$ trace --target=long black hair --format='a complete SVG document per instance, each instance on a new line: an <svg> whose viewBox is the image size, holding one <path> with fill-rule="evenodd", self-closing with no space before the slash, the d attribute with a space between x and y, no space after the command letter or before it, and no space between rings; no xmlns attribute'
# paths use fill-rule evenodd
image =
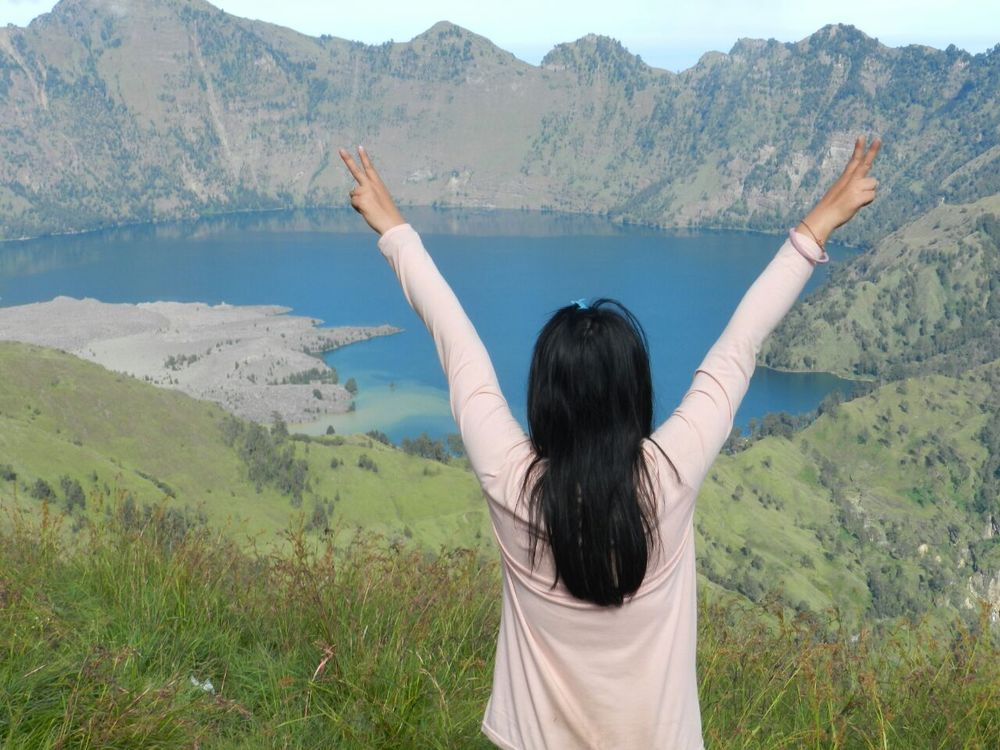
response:
<svg viewBox="0 0 1000 750"><path fill-rule="evenodd" d="M652 432L653 400L647 338L637 319L620 302L602 297L588 304L575 303L557 310L540 332L532 357L528 386L527 412L530 434L536 456L525 476L521 495L528 497L532 565L536 559L539 541L545 539L552 550L556 573L554 585L561 579L574 597L604 606L618 606L642 584L653 543L654 513L652 483L643 457L642 442Z"/></svg>

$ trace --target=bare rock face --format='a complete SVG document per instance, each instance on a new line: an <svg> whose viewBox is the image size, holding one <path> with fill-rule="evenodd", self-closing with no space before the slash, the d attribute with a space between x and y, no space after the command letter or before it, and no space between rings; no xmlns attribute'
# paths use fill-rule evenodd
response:
<svg viewBox="0 0 1000 750"><path fill-rule="evenodd" d="M969 609L974 609L980 606L986 606L989 610L989 618L991 623L1000 623L1000 572L990 575L984 572L980 572L968 577L968 595L965 600L965 606Z"/></svg>
<svg viewBox="0 0 1000 750"><path fill-rule="evenodd" d="M289 423L309 422L323 415L344 412L349 408L353 396L332 378L333 372L316 354L373 337L398 332L393 326L318 328L319 320L288 315L288 307L212 305L197 303L158 302L138 304L110 304L91 299L57 298L52 301L0 309L0 339L53 347L162 387L177 389L196 397L216 402L234 414L257 421L270 421L276 413Z"/></svg>

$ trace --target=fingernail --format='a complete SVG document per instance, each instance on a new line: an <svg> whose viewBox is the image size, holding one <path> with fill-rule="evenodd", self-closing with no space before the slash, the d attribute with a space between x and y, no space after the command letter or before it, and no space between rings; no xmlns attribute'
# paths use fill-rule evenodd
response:
<svg viewBox="0 0 1000 750"><path fill-rule="evenodd" d="M359 144L358 146L358 150L360 151L364 151L365 150L363 146Z"/></svg>

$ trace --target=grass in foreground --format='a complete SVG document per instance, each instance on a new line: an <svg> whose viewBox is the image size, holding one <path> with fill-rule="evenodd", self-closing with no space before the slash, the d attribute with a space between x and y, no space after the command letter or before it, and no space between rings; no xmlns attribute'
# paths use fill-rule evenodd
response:
<svg viewBox="0 0 1000 750"><path fill-rule="evenodd" d="M390 547L380 539L359 537L344 552L320 551L293 532L284 551L254 556L210 528L184 529L170 524L166 515L145 519L114 517L68 541L54 515L18 517L0 539L0 748L415 748L488 747L478 728L490 687L500 596L496 566L465 552L437 555ZM1000 651L985 621L972 630L957 624L948 634L925 626L896 626L882 633L838 634L808 619L782 620L756 606L701 602L699 672L706 743L709 748L843 747L994 748L1000 745Z"/></svg>

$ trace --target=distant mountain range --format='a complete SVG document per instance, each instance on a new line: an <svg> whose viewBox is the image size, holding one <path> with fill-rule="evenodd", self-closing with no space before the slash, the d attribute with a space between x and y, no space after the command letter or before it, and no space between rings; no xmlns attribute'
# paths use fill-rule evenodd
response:
<svg viewBox="0 0 1000 750"><path fill-rule="evenodd" d="M797 44L741 39L728 54L710 53L679 75L649 67L611 38L593 35L556 47L535 67L455 24L439 23L409 42L371 46L331 37L312 38L274 25L234 17L200 0L65 0L25 28L0 28L0 237L11 238L246 209L344 204L348 183L334 148L360 142L370 147L400 200L405 203L569 210L664 226L726 226L776 231L795 221L840 168L856 133L878 133L886 140L876 173L881 182L880 200L838 237L869 244L940 202L969 202L1000 192L1000 46L975 56L955 48L887 47L851 26L828 25Z"/></svg>

